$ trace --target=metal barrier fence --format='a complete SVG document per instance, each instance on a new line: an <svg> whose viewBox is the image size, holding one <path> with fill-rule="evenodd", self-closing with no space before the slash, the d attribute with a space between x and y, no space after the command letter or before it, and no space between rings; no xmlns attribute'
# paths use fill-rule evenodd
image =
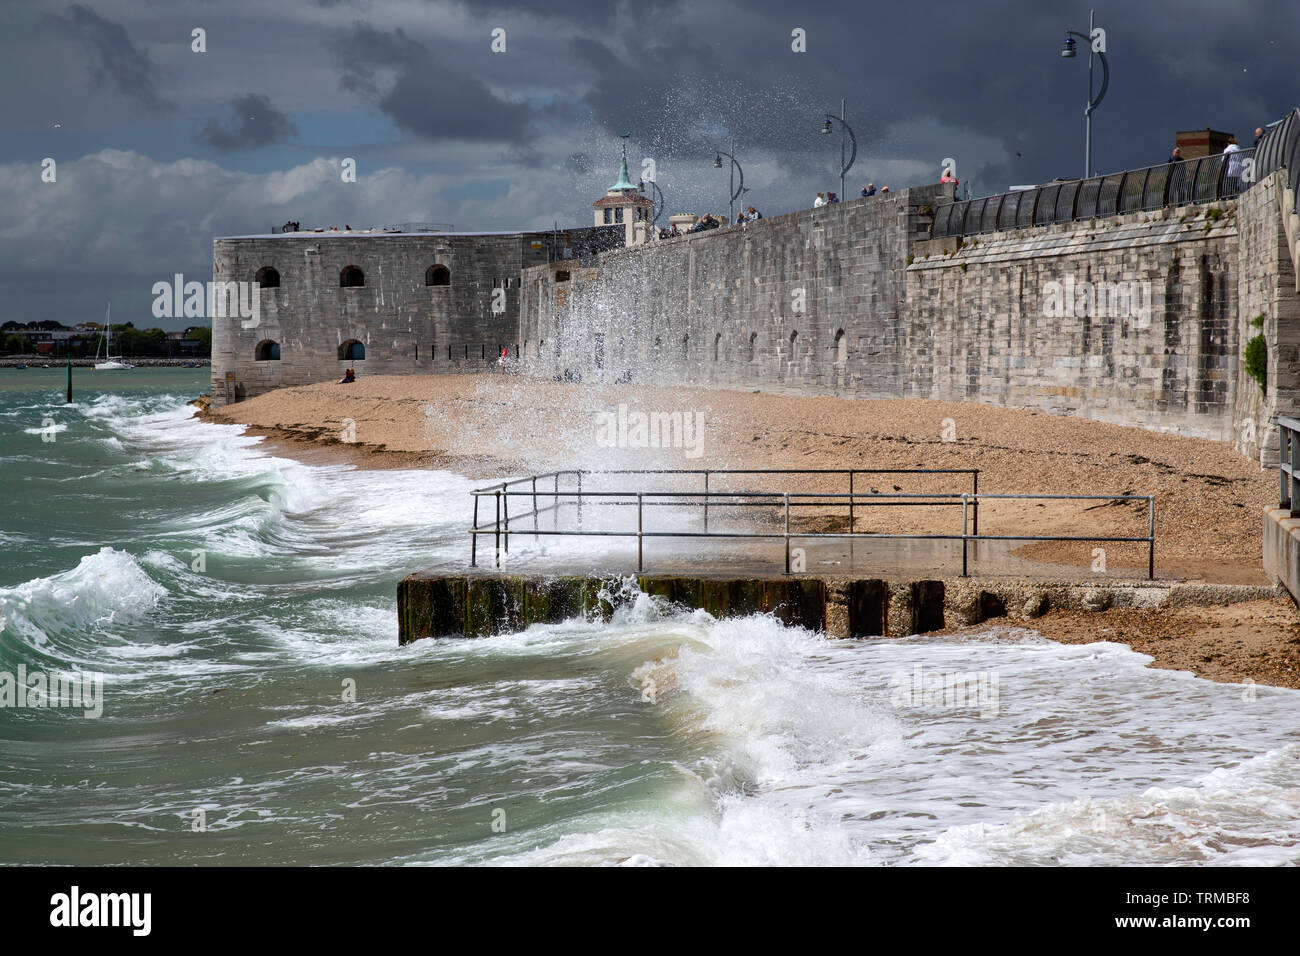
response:
<svg viewBox="0 0 1300 956"><path fill-rule="evenodd" d="M1279 415L1277 422L1279 429L1279 508L1290 509L1292 517L1300 516L1300 420Z"/></svg>
<svg viewBox="0 0 1300 956"><path fill-rule="evenodd" d="M1231 154L1219 154L1081 180L1062 181L1035 188L945 204L936 209L930 238L983 234L1003 230L1090 219L1190 203L1203 203L1237 196L1247 184L1241 174L1248 169L1252 180L1261 176L1253 159L1255 150L1247 148Z"/></svg>
<svg viewBox="0 0 1300 956"><path fill-rule="evenodd" d="M1280 169L1287 169L1287 184L1295 196L1294 212L1300 213L1300 109L1293 109L1285 118L1269 127L1255 149L1252 180L1258 182Z"/></svg>
<svg viewBox="0 0 1300 956"><path fill-rule="evenodd" d="M531 476L471 491L475 505L471 530L471 566L477 566L478 536L490 535L494 538L495 566L500 567L502 552L509 554L510 535L637 538L637 571L644 571L644 540L648 538L771 539L784 540L786 574L791 572L791 540L818 539L962 541L962 576L968 575L968 544L984 541L1061 541L1147 543L1148 552L1148 578L1154 578L1155 513L1153 495L979 494L977 469L741 469L639 469L602 471L566 470ZM1143 536L980 535L978 513L980 500L1034 500L1147 501L1148 534ZM961 534L854 532L856 508L889 507L961 507ZM847 493L810 492L710 491L710 477L737 475L846 476L850 489ZM970 475L971 492L861 492L854 489L855 478L862 475ZM703 491L583 490L583 477L616 475L702 475ZM781 532L709 530L710 507L715 511L739 508L776 508L784 523ZM809 532L790 529L792 509L847 507L849 532ZM702 531L645 529L645 508L677 506L702 508ZM582 529L583 502L636 508L636 529ZM510 498L530 500L531 508L514 514L515 523L531 517L533 526L511 532ZM559 513L565 502L574 503L577 528L560 528ZM480 498L492 498L494 513L480 526ZM540 516L552 513L552 529L541 528ZM573 477L575 487L561 489L561 477ZM553 481L550 489L538 486L538 482Z"/></svg>

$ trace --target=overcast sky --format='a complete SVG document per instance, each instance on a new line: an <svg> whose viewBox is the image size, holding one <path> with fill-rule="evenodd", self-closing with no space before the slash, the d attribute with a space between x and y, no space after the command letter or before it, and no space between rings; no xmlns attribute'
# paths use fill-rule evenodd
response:
<svg viewBox="0 0 1300 956"><path fill-rule="evenodd" d="M112 297L114 319L175 329L188 323L153 320L151 286L176 274L208 281L213 237L263 232L290 219L316 226L445 221L464 231L589 225L592 203L614 180L624 131L635 180L643 159L653 158L670 213L727 210L727 172L712 168L714 150L734 142L752 203L769 215L809 205L818 190L838 189L839 135L818 135L823 116L843 99L860 147L846 190L851 198L866 181L897 188L937 181L944 157L956 158L958 175L975 195L1081 173L1088 58L1060 58L1066 28L1087 32L1089 5L1039 0L724 2L697 0L461 2L432 0L92 0L82 3L0 0L0 320L98 320ZM1103 172L1164 161L1176 130L1215 127L1250 141L1255 126L1281 117L1300 101L1294 70L1300 4L1278 0L1132 0L1096 7L1113 71L1109 91L1094 119L1094 165ZM342 182L343 159L356 160L357 182ZM56 160L57 182L41 182L46 157ZM206 52L192 52L194 28L206 30ZM791 51L796 27L806 32L806 53ZM491 51L496 28L505 30L505 52Z"/></svg>

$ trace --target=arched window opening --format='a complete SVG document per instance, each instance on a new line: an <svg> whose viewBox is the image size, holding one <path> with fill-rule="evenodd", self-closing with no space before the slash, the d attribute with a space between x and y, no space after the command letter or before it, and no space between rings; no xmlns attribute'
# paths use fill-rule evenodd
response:
<svg viewBox="0 0 1300 956"><path fill-rule="evenodd" d="M426 286L450 286L450 271L445 265L435 264L426 271L425 280Z"/></svg>
<svg viewBox="0 0 1300 956"><path fill-rule="evenodd" d="M340 287L346 288L359 287L364 287L364 273L360 268L351 265L344 268L340 274Z"/></svg>
<svg viewBox="0 0 1300 956"><path fill-rule="evenodd" d="M339 360L346 361L357 361L365 359L365 345L356 339L351 339L346 341L339 346L338 353Z"/></svg>
<svg viewBox="0 0 1300 956"><path fill-rule="evenodd" d="M255 351L255 361L277 361L281 359L279 343L268 339L257 344Z"/></svg>
<svg viewBox="0 0 1300 956"><path fill-rule="evenodd" d="M835 340L837 351L837 364L842 366L847 363L848 349L848 340L843 329L838 329L835 335Z"/></svg>
<svg viewBox="0 0 1300 956"><path fill-rule="evenodd" d="M713 344L712 361L716 363L719 359L720 345L722 335L720 332L715 334L715 338Z"/></svg>
<svg viewBox="0 0 1300 956"><path fill-rule="evenodd" d="M749 336L748 344L747 361L751 363L755 361L756 357L756 342L758 335L755 331Z"/></svg>
<svg viewBox="0 0 1300 956"><path fill-rule="evenodd" d="M255 275L255 280L261 289L271 288L278 288L280 285L280 275L274 267L267 266L259 269Z"/></svg>

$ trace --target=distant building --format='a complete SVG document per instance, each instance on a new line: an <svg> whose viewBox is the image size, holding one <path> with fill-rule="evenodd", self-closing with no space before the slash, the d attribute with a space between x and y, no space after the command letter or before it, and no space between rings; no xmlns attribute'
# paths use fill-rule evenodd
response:
<svg viewBox="0 0 1300 956"><path fill-rule="evenodd" d="M1228 137L1233 134L1206 128L1202 130L1176 132L1175 146L1180 149L1183 159L1193 159L1221 153L1228 144Z"/></svg>
<svg viewBox="0 0 1300 956"><path fill-rule="evenodd" d="M654 201L640 194L638 185L630 182L628 170L625 143L618 181L610 187L605 196L593 203L595 226L623 225L625 232L625 244L629 246L645 242L651 238Z"/></svg>

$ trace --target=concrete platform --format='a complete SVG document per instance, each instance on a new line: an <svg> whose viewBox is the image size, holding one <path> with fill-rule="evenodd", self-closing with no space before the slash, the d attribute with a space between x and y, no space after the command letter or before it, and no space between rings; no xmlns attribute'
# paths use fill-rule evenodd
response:
<svg viewBox="0 0 1300 956"><path fill-rule="evenodd" d="M1279 590L1271 587L1136 580L1054 581L1006 578L855 577L802 574L738 574L715 570L691 574L656 575L503 573L483 571L452 573L429 571L410 575L398 585L399 644L427 637L478 637L517 631L537 623L559 623L579 617L608 620L616 606L638 590L690 609L703 609L718 617L770 613L788 625L804 627L833 637L902 636L1001 618L1013 623L1029 622L1051 609L1161 608L1230 603L1274 596Z"/></svg>
<svg viewBox="0 0 1300 956"><path fill-rule="evenodd" d="M1263 517L1263 561L1265 572L1289 592L1293 599L1300 603L1300 518L1293 518L1289 509L1274 508L1265 510Z"/></svg>

